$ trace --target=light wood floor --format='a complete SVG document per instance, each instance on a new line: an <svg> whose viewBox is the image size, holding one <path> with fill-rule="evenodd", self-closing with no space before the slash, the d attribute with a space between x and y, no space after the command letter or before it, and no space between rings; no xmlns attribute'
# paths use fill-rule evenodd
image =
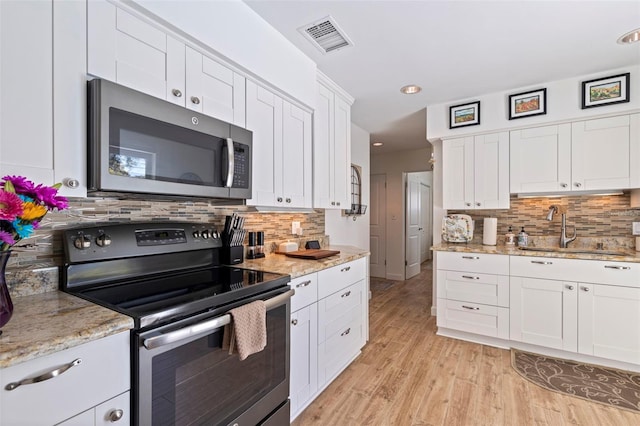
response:
<svg viewBox="0 0 640 426"><path fill-rule="evenodd" d="M640 415L545 390L523 379L511 368L509 351L437 336L435 318L430 316L432 271L430 263L425 263L419 276L407 281L396 281L390 288L374 291L378 286L372 285L373 294L370 304L370 340L358 358L294 421L293 426L320 425L554 425L624 426L640 425Z"/></svg>

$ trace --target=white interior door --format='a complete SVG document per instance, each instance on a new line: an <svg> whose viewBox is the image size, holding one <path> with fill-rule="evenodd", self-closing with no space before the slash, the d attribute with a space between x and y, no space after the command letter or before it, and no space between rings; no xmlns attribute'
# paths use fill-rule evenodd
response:
<svg viewBox="0 0 640 426"><path fill-rule="evenodd" d="M420 205L421 207L420 222L421 244L420 249L420 259L421 263L432 258L430 247L432 243L432 210L431 187L422 181L420 184Z"/></svg>
<svg viewBox="0 0 640 426"><path fill-rule="evenodd" d="M386 278L386 175L382 174L371 174L370 191L370 277Z"/></svg>
<svg viewBox="0 0 640 426"><path fill-rule="evenodd" d="M405 214L406 218L405 223L405 279L408 279L419 274L420 270L421 256L421 221L421 183L419 177L409 172L406 179Z"/></svg>

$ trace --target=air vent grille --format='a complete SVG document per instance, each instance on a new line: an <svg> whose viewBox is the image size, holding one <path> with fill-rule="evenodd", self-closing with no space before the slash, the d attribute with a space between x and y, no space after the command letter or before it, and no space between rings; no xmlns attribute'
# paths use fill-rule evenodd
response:
<svg viewBox="0 0 640 426"><path fill-rule="evenodd" d="M324 18L302 27L298 29L309 40L323 53L329 53L354 44L338 26L333 18L329 16Z"/></svg>

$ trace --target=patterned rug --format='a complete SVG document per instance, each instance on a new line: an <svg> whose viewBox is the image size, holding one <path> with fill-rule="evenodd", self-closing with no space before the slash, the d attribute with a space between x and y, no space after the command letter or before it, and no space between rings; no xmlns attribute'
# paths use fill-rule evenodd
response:
<svg viewBox="0 0 640 426"><path fill-rule="evenodd" d="M546 389L558 392L599 403L640 413L640 373L626 371L586 364L529 353L511 349L512 367L524 378Z"/></svg>

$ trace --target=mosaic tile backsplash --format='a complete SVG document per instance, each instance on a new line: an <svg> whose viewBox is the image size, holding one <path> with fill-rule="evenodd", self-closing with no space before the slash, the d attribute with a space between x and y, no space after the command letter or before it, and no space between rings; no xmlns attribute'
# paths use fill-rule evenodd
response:
<svg viewBox="0 0 640 426"><path fill-rule="evenodd" d="M513 232L517 234L523 226L528 234L532 237L560 237L561 219L560 213L565 212L568 226L567 234L572 236L574 224L576 228L578 240L586 238L616 240L620 245L633 247L632 222L640 220L640 210L630 208L630 194L624 194L616 196L571 196L555 198L523 198L511 197L509 210L470 210L450 211L450 213L461 213L470 215L475 221L473 243L482 243L483 221L484 217L494 217L498 219L498 243L502 243L509 226L513 227ZM559 209L559 214L554 215L552 222L546 220L550 205L557 205Z"/></svg>
<svg viewBox="0 0 640 426"><path fill-rule="evenodd" d="M96 198L84 199L70 200L70 208L61 212L48 213L40 227L32 237L21 241L13 248L13 253L8 265L8 270L36 269L61 266L63 262L63 253L60 239L62 230L75 226L89 226L111 222L134 221L182 221L212 223L222 230L225 216L235 212L246 218L245 228L251 231L265 231L265 250L269 252L273 251L273 246L290 238L294 241L305 241L309 239L320 239L326 242L324 213L322 209L311 213L258 213L245 206L229 207L212 206L205 202L184 202L121 200ZM291 221L299 221L304 235L300 238L291 235Z"/></svg>

